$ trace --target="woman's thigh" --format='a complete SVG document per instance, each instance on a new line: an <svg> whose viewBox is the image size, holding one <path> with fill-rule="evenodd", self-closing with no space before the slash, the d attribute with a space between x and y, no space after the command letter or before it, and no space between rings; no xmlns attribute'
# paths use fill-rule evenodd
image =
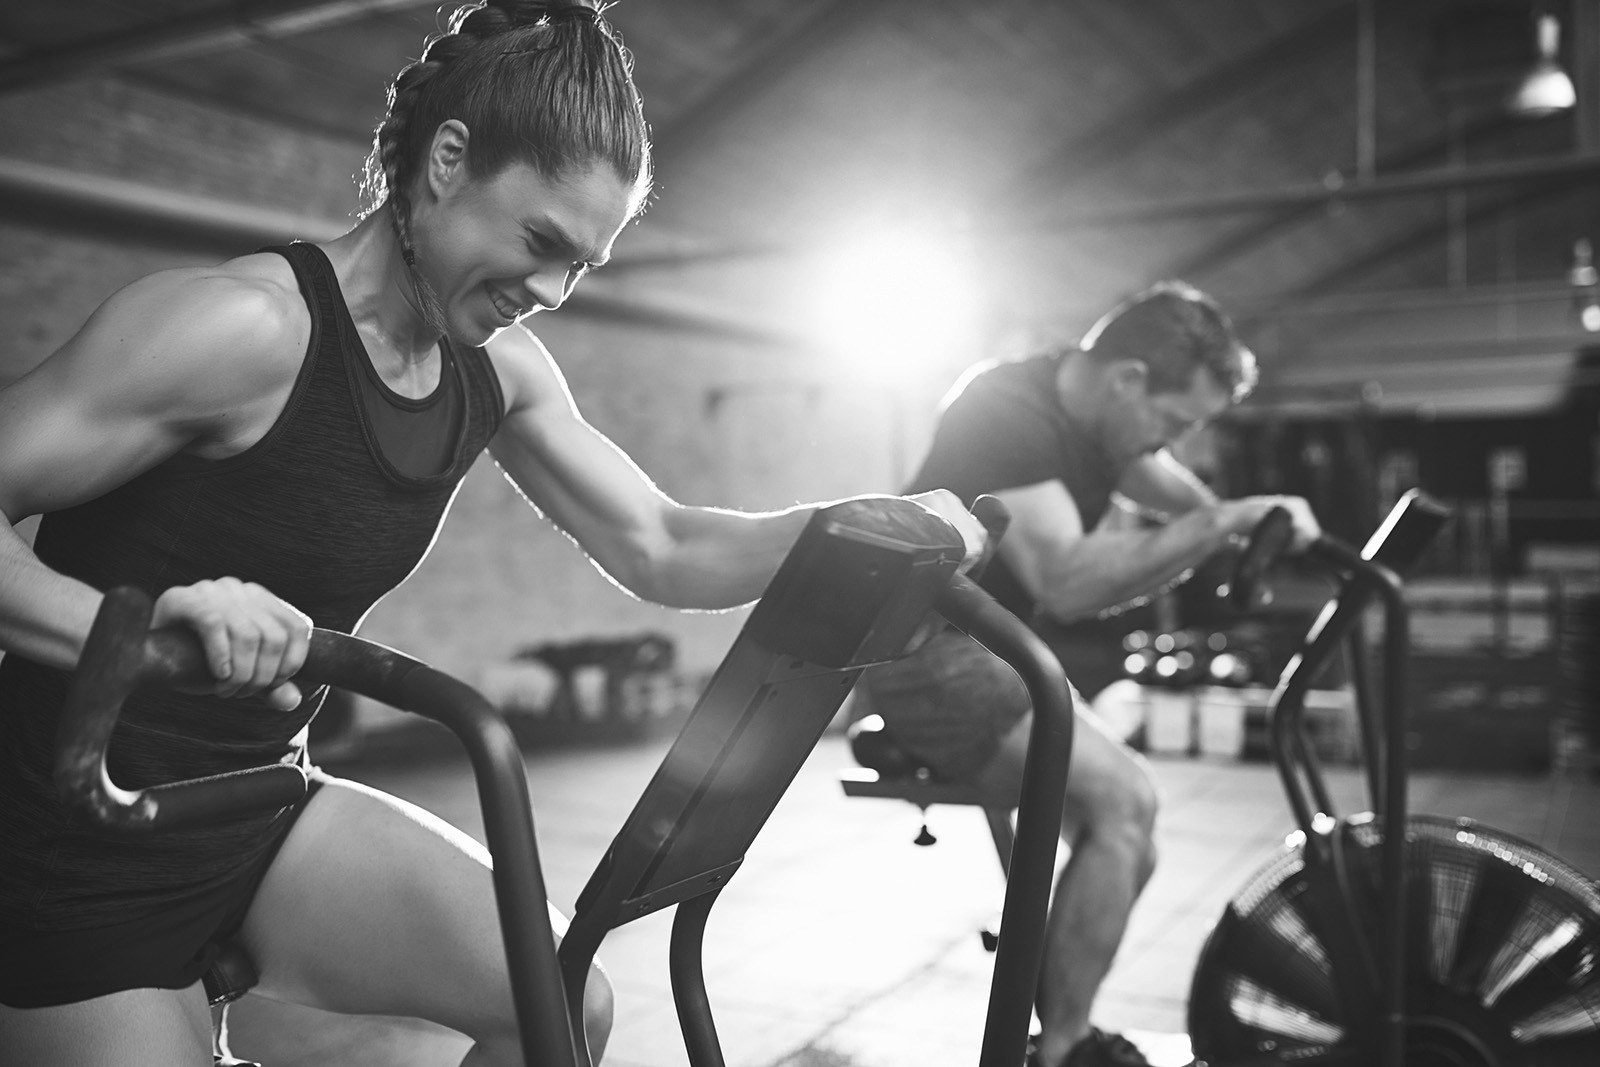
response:
<svg viewBox="0 0 1600 1067"><path fill-rule="evenodd" d="M418 807L347 780L329 779L296 823L261 886L239 936L260 972L259 994L340 1013L413 1016L475 1036L503 1027L513 1011L488 855L477 841Z"/></svg>
<svg viewBox="0 0 1600 1067"><path fill-rule="evenodd" d="M0 1005L0 1064L33 1067L212 1067L212 1027L204 993L198 984L185 990L135 989L57 1007L21 1009Z"/></svg>

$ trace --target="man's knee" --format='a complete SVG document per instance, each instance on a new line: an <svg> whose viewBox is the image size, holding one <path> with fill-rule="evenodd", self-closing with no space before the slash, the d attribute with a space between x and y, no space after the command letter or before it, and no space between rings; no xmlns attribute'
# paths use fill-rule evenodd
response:
<svg viewBox="0 0 1600 1067"><path fill-rule="evenodd" d="M1138 845L1141 851L1154 852L1153 835L1159 804L1159 795L1155 784L1142 762L1130 757L1113 763L1110 772L1099 775L1096 781L1082 783L1082 787L1069 801L1063 835L1086 832L1113 837Z"/></svg>

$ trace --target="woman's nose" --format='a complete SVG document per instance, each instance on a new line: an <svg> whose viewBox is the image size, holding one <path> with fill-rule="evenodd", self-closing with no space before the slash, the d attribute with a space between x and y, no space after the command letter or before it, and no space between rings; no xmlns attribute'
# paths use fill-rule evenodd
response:
<svg viewBox="0 0 1600 1067"><path fill-rule="evenodd" d="M567 283L567 271L557 268L539 270L523 278L523 287L537 305L544 310L555 310L563 303L571 287Z"/></svg>

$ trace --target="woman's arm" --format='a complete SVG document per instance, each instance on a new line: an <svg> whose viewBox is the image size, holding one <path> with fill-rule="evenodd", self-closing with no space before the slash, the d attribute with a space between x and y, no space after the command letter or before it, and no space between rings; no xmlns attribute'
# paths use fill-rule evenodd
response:
<svg viewBox="0 0 1600 1067"><path fill-rule="evenodd" d="M488 346L507 396L508 414L490 449L497 463L528 500L578 543L602 572L632 594L649 601L688 609L723 609L756 600L819 503L757 514L680 504L664 494L630 458L582 418L546 349L522 328L510 328L498 335ZM952 494L941 492L917 498L956 524L974 556L984 540L982 530Z"/></svg>
<svg viewBox="0 0 1600 1067"><path fill-rule="evenodd" d="M66 345L0 394L0 514L7 520L0 536L0 647L54 667L73 667L100 599L99 591L45 567L9 526L31 515L65 508L102 495L182 450L201 450L226 442L272 406L286 368L290 385L305 344L305 332L271 287L212 271L167 271L136 282L108 299ZM257 689L288 676L283 671L298 645L293 608L235 581L225 588L176 593L158 600L157 623L185 622L200 632L224 692Z"/></svg>

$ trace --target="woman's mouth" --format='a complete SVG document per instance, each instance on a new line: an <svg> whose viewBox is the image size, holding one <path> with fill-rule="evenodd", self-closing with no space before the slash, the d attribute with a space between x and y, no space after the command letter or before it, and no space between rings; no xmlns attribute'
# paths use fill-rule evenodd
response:
<svg viewBox="0 0 1600 1067"><path fill-rule="evenodd" d="M528 309L511 300L498 290L486 285L486 290L493 306L508 325L514 322L527 313Z"/></svg>

